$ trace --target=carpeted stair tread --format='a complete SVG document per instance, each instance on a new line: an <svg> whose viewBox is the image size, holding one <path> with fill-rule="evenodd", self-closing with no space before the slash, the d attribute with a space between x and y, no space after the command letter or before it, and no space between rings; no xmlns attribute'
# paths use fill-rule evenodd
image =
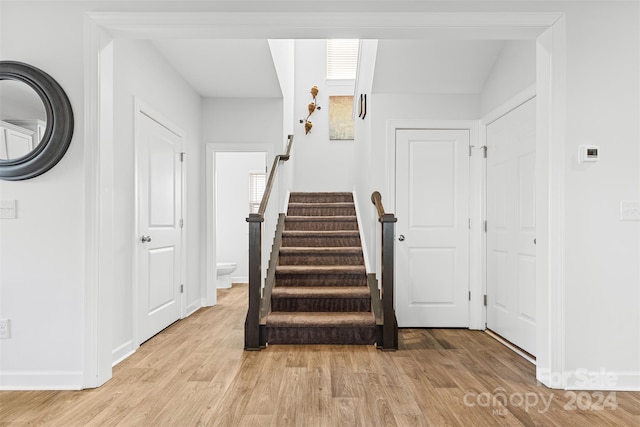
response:
<svg viewBox="0 0 640 427"><path fill-rule="evenodd" d="M359 247L282 247L280 250L280 254L322 254L341 255L345 255L362 254L362 249Z"/></svg>
<svg viewBox="0 0 640 427"><path fill-rule="evenodd" d="M337 246L335 247L281 247L279 254L279 265L364 265L364 257L361 247Z"/></svg>
<svg viewBox="0 0 640 427"><path fill-rule="evenodd" d="M357 222L357 217L350 215L332 215L328 216L287 216L285 222L323 222L327 221L332 222L337 222L341 221L348 222Z"/></svg>
<svg viewBox="0 0 640 427"><path fill-rule="evenodd" d="M315 203L317 202L311 203L307 202L299 203L293 203L289 202L289 208L304 207L309 207L313 208L317 207L336 208L350 207L354 207L354 202L321 202ZM340 215L343 216L352 216L350 215Z"/></svg>
<svg viewBox="0 0 640 427"><path fill-rule="evenodd" d="M341 230L358 230L357 216L351 215L311 215L313 216L306 215L302 216L288 216L285 220L285 230L316 230L320 231Z"/></svg>
<svg viewBox="0 0 640 427"><path fill-rule="evenodd" d="M351 287L344 287L315 286L311 287L277 287L273 289L271 296L271 307L274 312L371 312L371 298L370 291L367 286Z"/></svg>
<svg viewBox="0 0 640 427"><path fill-rule="evenodd" d="M329 287L323 286L313 287L310 286L306 287L275 287L272 291L271 298L292 298L296 297L309 298L370 298L370 291L368 287L343 287L333 286Z"/></svg>
<svg viewBox="0 0 640 427"><path fill-rule="evenodd" d="M344 274L348 275L355 274L366 274L365 266L353 265L313 265L309 266L291 265L287 265L283 266L281 265L276 267L276 274L296 274L300 275L311 274L317 275L318 274Z"/></svg>
<svg viewBox="0 0 640 427"><path fill-rule="evenodd" d="M290 195L289 201L294 203L299 202L303 203L306 202L352 202L353 198L352 193L340 192L318 192L308 193L292 192Z"/></svg>
<svg viewBox="0 0 640 427"><path fill-rule="evenodd" d="M358 327L368 327L366 326L376 327L375 318L372 312L271 312L267 318L267 327Z"/></svg>
<svg viewBox="0 0 640 427"><path fill-rule="evenodd" d="M355 204L352 202L333 202L311 203L295 203L290 202L287 211L288 215L293 216L352 216L356 214L355 209Z"/></svg>
<svg viewBox="0 0 640 427"><path fill-rule="evenodd" d="M309 237L313 238L318 237L359 237L359 232L356 230L283 230L283 237Z"/></svg>

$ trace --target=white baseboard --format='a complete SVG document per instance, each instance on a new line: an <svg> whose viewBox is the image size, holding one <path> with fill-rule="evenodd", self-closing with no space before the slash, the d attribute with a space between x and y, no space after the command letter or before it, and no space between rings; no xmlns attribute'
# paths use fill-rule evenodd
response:
<svg viewBox="0 0 640 427"><path fill-rule="evenodd" d="M137 350L137 346L134 345L132 339L124 343L116 348L117 349L112 350L112 367L115 366L122 361L127 358L131 355Z"/></svg>
<svg viewBox="0 0 640 427"><path fill-rule="evenodd" d="M18 371L16 372L0 372L0 390L78 390L82 389L84 377L82 371Z"/></svg>
<svg viewBox="0 0 640 427"><path fill-rule="evenodd" d="M204 298L202 298L195 301L191 304L187 306L185 310L186 312L185 317L187 317L194 313L201 308L206 306L206 302Z"/></svg>
<svg viewBox="0 0 640 427"><path fill-rule="evenodd" d="M617 372L604 369L597 371L589 371L585 369L577 369L579 370L565 372L565 389L570 390L589 390L612 391L640 391L640 372L625 371Z"/></svg>
<svg viewBox="0 0 640 427"><path fill-rule="evenodd" d="M231 279L231 283L248 283L248 277L237 276L235 277L232 276Z"/></svg>

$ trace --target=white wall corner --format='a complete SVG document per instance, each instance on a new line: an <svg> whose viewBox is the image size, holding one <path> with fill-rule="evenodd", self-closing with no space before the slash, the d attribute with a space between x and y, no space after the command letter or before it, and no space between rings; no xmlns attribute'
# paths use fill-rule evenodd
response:
<svg viewBox="0 0 640 427"><path fill-rule="evenodd" d="M536 303L537 334L536 379L551 388L563 388L565 329L564 316L564 165L566 105L566 28L564 16L560 18L537 39L536 112L537 121L536 130L536 232L538 237L536 271L537 288Z"/></svg>
<svg viewBox="0 0 640 427"><path fill-rule="evenodd" d="M84 369L81 382L83 388L98 387L111 378L111 296L107 284L112 282L111 275L113 263L113 225L110 220L113 209L113 171L108 166L113 164L113 151L108 136L101 132L100 120L111 121L113 116L101 117L101 109L108 110L113 104L113 99L100 99L100 75L106 73L112 78L109 68L113 66L112 48L103 53L105 46L112 46L110 37L90 17L85 17L84 24L85 44L84 48L85 92L84 104L85 110L84 133L85 141L89 141L84 148L85 192L85 275L84 340L83 347ZM69 384L69 378L76 374L56 373L44 375L44 384L53 383ZM24 378L29 382L31 373L27 373ZM75 386L60 386L66 389L75 389ZM40 387L34 382L34 388Z"/></svg>

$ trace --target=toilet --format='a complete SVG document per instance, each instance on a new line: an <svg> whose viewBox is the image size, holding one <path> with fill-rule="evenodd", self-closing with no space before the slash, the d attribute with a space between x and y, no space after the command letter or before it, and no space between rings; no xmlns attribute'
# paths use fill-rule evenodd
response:
<svg viewBox="0 0 640 427"><path fill-rule="evenodd" d="M231 281L231 274L236 268L236 263L228 263L220 262L222 263L217 263L216 268L217 275L216 282L216 288L230 288L232 284Z"/></svg>

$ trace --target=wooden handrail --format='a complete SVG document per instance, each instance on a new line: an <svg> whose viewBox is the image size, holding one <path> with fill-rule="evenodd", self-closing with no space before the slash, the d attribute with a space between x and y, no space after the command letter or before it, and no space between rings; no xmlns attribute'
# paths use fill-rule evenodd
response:
<svg viewBox="0 0 640 427"><path fill-rule="evenodd" d="M375 206L380 220L383 217L385 213L384 208L382 202L381 194L377 191L374 191L371 196L371 201Z"/></svg>
<svg viewBox="0 0 640 427"><path fill-rule="evenodd" d="M288 135L287 149L285 153L275 156L268 180L266 184L265 189L258 211L257 215L263 218L269 199L275 177L277 173L278 167L281 161L288 161L290 157L290 153L293 141L293 135Z"/></svg>
<svg viewBox="0 0 640 427"><path fill-rule="evenodd" d="M264 222L264 216L280 163L289 160L293 139L293 135L288 135L288 141L286 153L278 155L274 158L273 164L260 205L259 209L257 213L250 213L246 220L249 224L249 266L248 270L249 282L248 308L245 323L245 350L259 350L265 347L266 343L264 333L260 327L262 288L262 222Z"/></svg>
<svg viewBox="0 0 640 427"><path fill-rule="evenodd" d="M381 262L382 260L381 273L382 291L381 295L382 301L382 315L383 321L381 342L378 343L378 347L381 347L385 351L393 351L398 349L398 329L394 305L394 282L395 250L394 246L395 232L395 224L397 221L394 214L385 212L382 202L382 198L379 192L376 191L372 193L371 199L377 210L379 222L381 223L382 229Z"/></svg>

